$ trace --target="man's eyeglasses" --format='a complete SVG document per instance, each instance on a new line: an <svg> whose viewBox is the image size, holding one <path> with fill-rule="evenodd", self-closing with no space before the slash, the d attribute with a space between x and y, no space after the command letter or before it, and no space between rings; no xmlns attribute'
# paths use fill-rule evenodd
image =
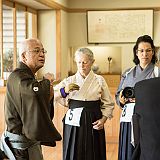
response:
<svg viewBox="0 0 160 160"><path fill-rule="evenodd" d="M145 49L147 50L143 49L139 49L136 51L140 53L147 52L145 53L150 53L154 50L150 48L151 49Z"/></svg>
<svg viewBox="0 0 160 160"><path fill-rule="evenodd" d="M40 54L42 52L44 54L46 54L48 52L44 49L36 48L38 49L30 50L29 51L29 52L33 52L37 54Z"/></svg>

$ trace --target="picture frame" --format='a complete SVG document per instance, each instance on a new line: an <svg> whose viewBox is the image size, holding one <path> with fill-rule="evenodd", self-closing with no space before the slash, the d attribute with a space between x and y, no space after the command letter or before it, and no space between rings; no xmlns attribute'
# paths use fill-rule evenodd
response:
<svg viewBox="0 0 160 160"><path fill-rule="evenodd" d="M92 43L96 44L103 43L132 43L136 42L136 41L139 36L147 34L153 37L153 10L151 9L149 10L131 10L101 11L87 11L87 39L88 43Z"/></svg>

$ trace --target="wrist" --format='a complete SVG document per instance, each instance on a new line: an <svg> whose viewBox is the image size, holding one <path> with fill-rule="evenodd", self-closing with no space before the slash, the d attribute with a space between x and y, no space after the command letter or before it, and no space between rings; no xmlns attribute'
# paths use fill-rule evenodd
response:
<svg viewBox="0 0 160 160"><path fill-rule="evenodd" d="M50 88L53 88L53 84L51 82L50 84Z"/></svg>
<svg viewBox="0 0 160 160"><path fill-rule="evenodd" d="M70 94L69 93L68 87L64 87L64 91L66 94Z"/></svg>
<svg viewBox="0 0 160 160"><path fill-rule="evenodd" d="M68 97L66 96L70 94L65 92L65 88L61 88L60 91L62 97L64 98Z"/></svg>
<svg viewBox="0 0 160 160"><path fill-rule="evenodd" d="M105 123L108 118L107 117L103 115L102 118L102 119L104 122Z"/></svg>

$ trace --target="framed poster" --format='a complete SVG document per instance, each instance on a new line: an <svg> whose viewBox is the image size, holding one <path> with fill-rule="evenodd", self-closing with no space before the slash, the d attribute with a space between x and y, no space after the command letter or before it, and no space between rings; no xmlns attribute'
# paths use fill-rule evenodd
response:
<svg viewBox="0 0 160 160"><path fill-rule="evenodd" d="M153 10L120 10L118 11L87 11L87 35L88 43L129 43L136 42L137 38L142 35L146 34L151 36L152 38L153 32Z"/></svg>

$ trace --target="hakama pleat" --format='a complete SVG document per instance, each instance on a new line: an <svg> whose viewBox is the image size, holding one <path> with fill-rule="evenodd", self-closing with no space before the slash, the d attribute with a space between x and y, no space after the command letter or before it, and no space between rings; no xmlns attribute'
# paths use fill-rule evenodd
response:
<svg viewBox="0 0 160 160"><path fill-rule="evenodd" d="M105 134L104 129L98 131L98 130L93 129L93 124L91 124L102 117L102 113L101 112L100 107L95 107L91 106L89 107L85 107L82 112L80 124L80 127L64 124L63 143L63 160L106 160L106 149Z"/></svg>
<svg viewBox="0 0 160 160"><path fill-rule="evenodd" d="M133 152L134 148L132 144L131 143L131 122L121 122L120 125L119 143L118 159L119 160L131 160L131 159Z"/></svg>

